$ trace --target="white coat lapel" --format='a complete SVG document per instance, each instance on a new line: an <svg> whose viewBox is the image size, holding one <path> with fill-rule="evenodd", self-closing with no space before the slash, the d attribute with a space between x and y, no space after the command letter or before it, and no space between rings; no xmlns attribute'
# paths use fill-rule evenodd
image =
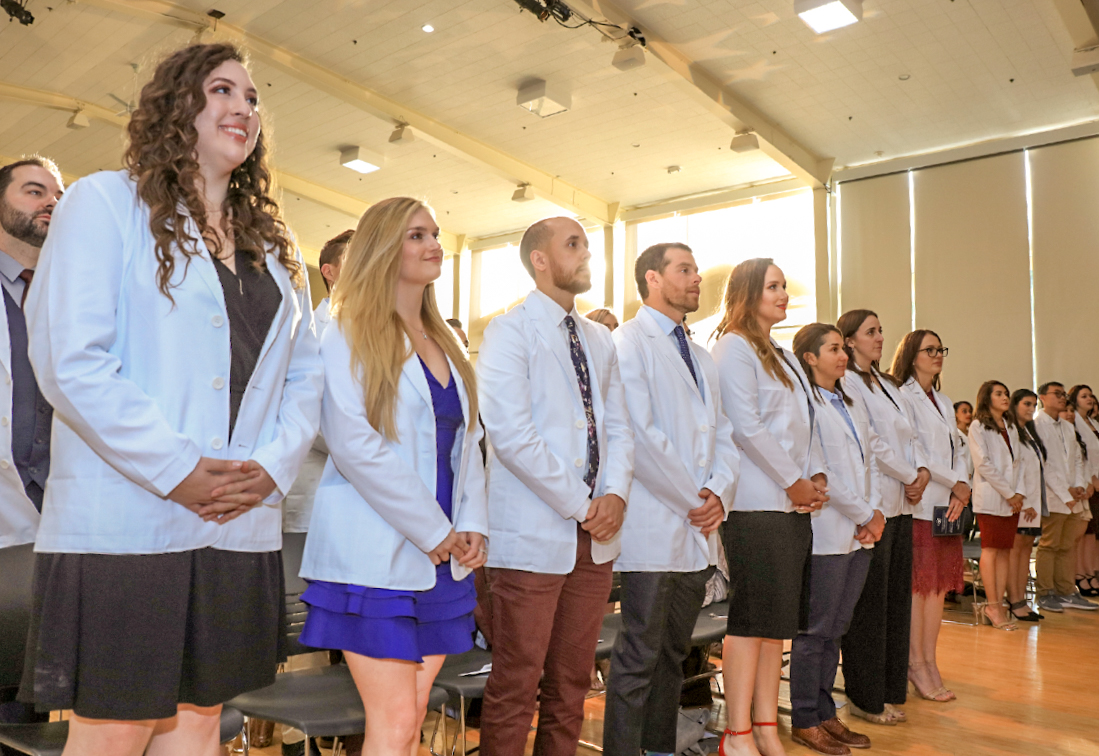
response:
<svg viewBox="0 0 1099 756"><path fill-rule="evenodd" d="M645 335L653 341L653 349L660 359L687 384L694 394L701 399L701 393L682 356L652 316L647 311L642 321Z"/></svg>
<svg viewBox="0 0 1099 756"><path fill-rule="evenodd" d="M210 290L221 308L223 314L227 318L227 311L224 299L224 295L213 259L202 240L202 236L196 224L185 207L181 204L178 210L186 215L186 233L194 241L198 254L190 257L186 263L187 275L194 271Z"/></svg>
<svg viewBox="0 0 1099 756"><path fill-rule="evenodd" d="M295 292L289 273L283 265L279 262L276 254L268 252L265 259L266 264L269 271L279 288L282 297L278 311L267 332L264 343L257 360L257 366L260 364L270 349L294 307L296 301Z"/></svg>
<svg viewBox="0 0 1099 756"><path fill-rule="evenodd" d="M429 408L433 408L433 404L429 387L423 367L417 354L413 351L411 355L405 362L402 368L402 374L404 378L408 380ZM406 336L406 346L411 347ZM454 375L453 369L451 374Z"/></svg>
<svg viewBox="0 0 1099 756"><path fill-rule="evenodd" d="M524 308L538 332L538 336L544 341L555 358L564 374L566 384L570 386L570 392L578 407L584 407L575 368L573 364L566 336L560 332L558 325L553 323L553 319L545 310L541 302L532 303L533 292L525 303Z"/></svg>
<svg viewBox="0 0 1099 756"><path fill-rule="evenodd" d="M0 307L0 364L3 368L9 379L12 377L12 368L10 336L7 318L7 307Z"/></svg>

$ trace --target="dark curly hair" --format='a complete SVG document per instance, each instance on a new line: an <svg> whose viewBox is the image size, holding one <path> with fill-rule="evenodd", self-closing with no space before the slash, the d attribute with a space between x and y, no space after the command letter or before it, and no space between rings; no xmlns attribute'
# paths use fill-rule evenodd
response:
<svg viewBox="0 0 1099 756"><path fill-rule="evenodd" d="M177 51L160 63L151 80L142 89L138 105L127 126L129 141L123 162L131 177L137 182L137 194L150 208L150 228L155 239L158 264L158 288L171 300L170 287L176 264L175 245L188 265L192 256L202 254L201 239L192 239L186 230L186 216L180 206L184 206L206 240L219 252L220 244L208 225L205 204L198 188L199 167L196 151L198 134L194 123L207 104L203 84L212 71L229 59L244 64L244 56L236 47L226 44L196 44ZM271 197L271 179L267 161L268 150L262 128L253 151L232 173L222 210L237 249L248 253L257 269L263 267L266 250L276 247L279 262L287 269L296 288L304 285L304 274L277 202Z"/></svg>

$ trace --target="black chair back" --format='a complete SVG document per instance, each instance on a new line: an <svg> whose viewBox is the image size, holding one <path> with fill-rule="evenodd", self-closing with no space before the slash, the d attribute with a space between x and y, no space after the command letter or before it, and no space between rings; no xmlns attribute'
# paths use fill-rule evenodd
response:
<svg viewBox="0 0 1099 756"><path fill-rule="evenodd" d="M0 549L0 688L19 686L22 675L32 602L32 583L35 557L32 543Z"/></svg>
<svg viewBox="0 0 1099 756"><path fill-rule="evenodd" d="M300 598L308 586L305 580L299 577L306 537L306 533L284 533L282 553L285 588L286 631L287 653L291 656L312 652L319 650L302 645L299 640L309 608Z"/></svg>

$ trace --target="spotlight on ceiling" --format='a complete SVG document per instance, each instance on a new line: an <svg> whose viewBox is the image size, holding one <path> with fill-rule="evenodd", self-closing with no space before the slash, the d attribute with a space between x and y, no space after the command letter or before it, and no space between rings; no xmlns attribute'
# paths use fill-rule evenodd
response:
<svg viewBox="0 0 1099 756"><path fill-rule="evenodd" d="M759 143L758 138L754 133L748 132L736 134L730 143L730 148L733 152L740 153L744 153L754 151L759 149Z"/></svg>
<svg viewBox="0 0 1099 756"><path fill-rule="evenodd" d="M435 28L430 24L425 24L421 27L423 32L427 33L431 33L435 31Z"/></svg>
<svg viewBox="0 0 1099 756"><path fill-rule="evenodd" d="M355 146L342 149L340 153L340 163L345 167L363 174L368 174L380 169L384 162L384 157L380 154Z"/></svg>
<svg viewBox="0 0 1099 756"><path fill-rule="evenodd" d="M523 86L519 89L516 102L521 107L540 117L544 118L568 111L571 106L571 94L562 86L537 79Z"/></svg>
<svg viewBox="0 0 1099 756"><path fill-rule="evenodd" d="M535 199L534 189L528 184L520 184L514 192L511 199L516 202L527 202Z"/></svg>
<svg viewBox="0 0 1099 756"><path fill-rule="evenodd" d="M80 108L71 115L66 124L67 128L75 130L86 128L90 125L90 121L87 115Z"/></svg>
<svg viewBox="0 0 1099 756"><path fill-rule="evenodd" d="M646 65L646 60L644 50L640 44L632 42L630 44L620 47L614 55L612 59L612 66L621 71L626 71Z"/></svg>
<svg viewBox="0 0 1099 756"><path fill-rule="evenodd" d="M406 124L398 124L389 137L388 141L391 145L400 146L407 146L415 141L415 136L411 127Z"/></svg>
<svg viewBox="0 0 1099 756"><path fill-rule="evenodd" d="M862 0L795 0L795 11L806 24L817 34L821 34L856 23L862 19L863 15Z"/></svg>

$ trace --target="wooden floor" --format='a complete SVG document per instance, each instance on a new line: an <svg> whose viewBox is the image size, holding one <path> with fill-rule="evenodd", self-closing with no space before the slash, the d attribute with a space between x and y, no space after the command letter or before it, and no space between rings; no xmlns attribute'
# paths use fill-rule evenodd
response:
<svg viewBox="0 0 1099 756"><path fill-rule="evenodd" d="M895 727L876 726L848 716L844 707L840 716L873 739L872 753L911 756L954 754L961 756L998 756L1004 754L1024 754L1028 756L1099 756L1099 612L1067 612L1049 616L1037 626L1026 624L1012 634L990 628L944 622L938 648L940 665L946 684L959 696L956 702L942 704L921 700L910 694L906 710L909 722ZM587 701L583 739L599 743L602 736L603 698L597 696ZM813 753L789 741L790 716L780 715L780 733L790 756ZM723 706L715 695L715 727L724 727ZM277 756L282 752L277 743L268 749L253 749L253 753ZM425 729L429 736L436 716L429 714ZM595 752L581 747L577 756L592 756ZM476 741L476 731L470 733L470 745ZM527 752L533 744L533 732Z"/></svg>

